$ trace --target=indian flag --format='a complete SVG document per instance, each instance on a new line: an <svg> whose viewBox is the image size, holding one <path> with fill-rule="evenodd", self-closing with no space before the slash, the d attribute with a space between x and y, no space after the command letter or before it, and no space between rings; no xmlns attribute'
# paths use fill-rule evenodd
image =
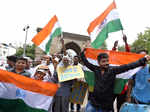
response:
<svg viewBox="0 0 150 112"><path fill-rule="evenodd" d="M58 86L57 85L52 83L39 81L16 74L4 70L0 70L0 112L48 112L48 110L52 101L52 99L56 92L58 88Z"/></svg>
<svg viewBox="0 0 150 112"><path fill-rule="evenodd" d="M119 18L119 15L116 9L116 5L114 1L112 2L114 3L110 4L110 5L102 14L93 21L90 24L87 30L90 36L91 40L91 44L93 48L99 48L104 42L107 38L109 33L118 31L123 29L121 22Z"/></svg>
<svg viewBox="0 0 150 112"><path fill-rule="evenodd" d="M85 55L87 59L91 64L96 65L98 66L97 57L99 54L100 53L105 53L109 54L109 62L111 66L119 66L125 64L126 64L137 61L138 60L143 57L144 57L143 55L127 52L118 52L114 51L104 50L88 48L87 47ZM116 75L116 83L114 92L117 93L121 93L122 89L123 90L125 82L130 78L138 71L143 67L138 67L136 68L123 73ZM91 91L92 92L94 88L94 84L95 80L94 73L88 69L88 68L84 66L84 68L83 68L85 72L85 78L87 82L89 85L89 91ZM118 83L119 81L119 85Z"/></svg>
<svg viewBox="0 0 150 112"><path fill-rule="evenodd" d="M52 17L52 18L44 28L36 35L35 36L34 38L33 36L32 42L39 47L48 54L50 52L50 48L53 38L60 36L62 32L56 15Z"/></svg>

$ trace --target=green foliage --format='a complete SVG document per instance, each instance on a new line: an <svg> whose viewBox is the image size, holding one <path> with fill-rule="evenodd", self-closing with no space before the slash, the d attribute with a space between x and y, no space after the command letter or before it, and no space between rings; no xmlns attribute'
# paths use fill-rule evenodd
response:
<svg viewBox="0 0 150 112"><path fill-rule="evenodd" d="M35 45L33 44L31 45L27 45L26 48L26 56L31 58L32 59L36 58L35 57ZM22 56L23 54L23 49L24 48L20 47L17 49L16 56Z"/></svg>
<svg viewBox="0 0 150 112"><path fill-rule="evenodd" d="M145 33L139 33L137 38L132 44L131 46L130 44L130 50L131 52L135 52L135 53L141 50L148 50L150 54L150 28L148 28L143 32ZM119 46L118 49L118 51L125 51L125 46L123 45L124 46Z"/></svg>
<svg viewBox="0 0 150 112"><path fill-rule="evenodd" d="M14 55L18 56L22 56L23 54L23 48L21 47L20 46L17 50L16 54Z"/></svg>
<svg viewBox="0 0 150 112"><path fill-rule="evenodd" d="M144 49L149 51L150 53L150 28L148 28L143 32L145 33L139 33L138 36L137 40L135 40L131 47L132 48L131 51L136 52L137 52Z"/></svg>
<svg viewBox="0 0 150 112"><path fill-rule="evenodd" d="M118 46L118 51L125 51L125 46L124 45L122 46Z"/></svg>

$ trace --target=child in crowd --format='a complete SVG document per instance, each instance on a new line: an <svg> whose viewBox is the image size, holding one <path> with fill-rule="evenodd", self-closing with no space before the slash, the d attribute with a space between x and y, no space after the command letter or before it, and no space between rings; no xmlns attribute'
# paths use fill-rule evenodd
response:
<svg viewBox="0 0 150 112"><path fill-rule="evenodd" d="M27 63L27 59L26 59L22 57L18 58L17 59L15 65L15 67L11 70L9 71L12 72L23 75L23 76L30 77L31 74L25 70Z"/></svg>
<svg viewBox="0 0 150 112"><path fill-rule="evenodd" d="M45 70L39 69L38 69L35 74L34 77L36 80L44 80L44 78L46 75Z"/></svg>

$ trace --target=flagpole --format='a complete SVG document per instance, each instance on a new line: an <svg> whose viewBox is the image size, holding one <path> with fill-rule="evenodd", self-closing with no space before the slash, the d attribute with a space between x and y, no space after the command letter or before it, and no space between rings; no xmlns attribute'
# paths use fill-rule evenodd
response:
<svg viewBox="0 0 150 112"><path fill-rule="evenodd" d="M27 32L26 33L25 38L25 42L23 48L23 57L27 56L26 55L26 45L27 47L26 43L27 41L28 29L30 28L28 24L24 29L23 27L23 31Z"/></svg>
<svg viewBox="0 0 150 112"><path fill-rule="evenodd" d="M121 30L122 32L123 37L124 35L124 34L123 30Z"/></svg>
<svg viewBox="0 0 150 112"><path fill-rule="evenodd" d="M115 0L112 1L116 4Z"/></svg>
<svg viewBox="0 0 150 112"><path fill-rule="evenodd" d="M63 31L61 34L61 39L63 39Z"/></svg>
<svg viewBox="0 0 150 112"><path fill-rule="evenodd" d="M60 40L62 44L62 49L65 56L67 55L66 48L64 43L63 32L61 34Z"/></svg>

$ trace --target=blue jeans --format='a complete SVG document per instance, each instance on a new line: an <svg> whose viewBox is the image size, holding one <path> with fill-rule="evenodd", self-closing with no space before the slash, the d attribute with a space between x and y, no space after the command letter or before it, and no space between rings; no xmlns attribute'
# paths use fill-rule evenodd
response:
<svg viewBox="0 0 150 112"><path fill-rule="evenodd" d="M91 105L90 101L88 101L88 104L86 106L85 112L113 112L113 110L106 110L100 109L102 108L97 109Z"/></svg>

